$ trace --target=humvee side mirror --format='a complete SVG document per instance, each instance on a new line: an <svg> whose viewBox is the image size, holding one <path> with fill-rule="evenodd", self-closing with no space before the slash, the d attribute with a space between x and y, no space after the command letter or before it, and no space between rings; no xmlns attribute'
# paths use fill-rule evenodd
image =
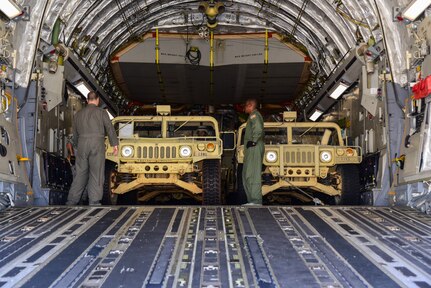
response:
<svg viewBox="0 0 431 288"><path fill-rule="evenodd" d="M220 135L223 142L223 150L228 151L232 151L236 149L236 133L233 131L230 131L226 132L221 132Z"/></svg>

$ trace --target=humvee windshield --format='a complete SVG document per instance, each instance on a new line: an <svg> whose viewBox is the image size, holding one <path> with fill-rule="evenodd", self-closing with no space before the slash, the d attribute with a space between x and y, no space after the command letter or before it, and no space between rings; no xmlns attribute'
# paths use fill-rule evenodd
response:
<svg viewBox="0 0 431 288"><path fill-rule="evenodd" d="M319 145L333 145L335 146L340 145L338 138L337 130L331 127L314 127L292 127L292 144ZM266 145L279 145L288 144L287 127L264 127L265 135L264 140ZM244 130L243 128L241 138L241 145L244 145L245 128Z"/></svg>
<svg viewBox="0 0 431 288"><path fill-rule="evenodd" d="M178 122L168 121L168 133L167 138L188 137L215 137L215 131L213 122L191 121L176 121Z"/></svg>
<svg viewBox="0 0 431 288"><path fill-rule="evenodd" d="M267 127L263 130L265 130L265 135L264 140L266 145L286 144L288 143L287 138L287 128L285 127Z"/></svg>
<svg viewBox="0 0 431 288"><path fill-rule="evenodd" d="M270 145L283 144L287 144L287 128L285 127L265 127L264 129L265 133L265 137L264 138L265 144ZM244 144L245 129L242 130L241 141L241 145L245 145Z"/></svg>
<svg viewBox="0 0 431 288"><path fill-rule="evenodd" d="M115 126L116 129L120 138L131 138L135 137L146 138L162 138L162 121L135 121L131 123L130 122L124 123L116 123Z"/></svg>
<svg viewBox="0 0 431 288"><path fill-rule="evenodd" d="M319 127L292 127L292 144L318 145L333 145L335 146L340 145L338 138L337 130L333 128Z"/></svg>
<svg viewBox="0 0 431 288"><path fill-rule="evenodd" d="M207 121L168 121L167 130L167 137L170 138L193 137L216 137L215 132L214 123ZM163 138L162 125L162 121L134 121L132 122L119 122L115 123L115 128L120 138Z"/></svg>

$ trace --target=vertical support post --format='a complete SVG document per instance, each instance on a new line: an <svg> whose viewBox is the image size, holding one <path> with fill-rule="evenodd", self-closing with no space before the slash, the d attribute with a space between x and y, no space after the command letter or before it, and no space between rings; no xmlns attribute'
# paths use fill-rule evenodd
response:
<svg viewBox="0 0 431 288"><path fill-rule="evenodd" d="M165 92L164 83L160 67L159 63L160 61L160 49L159 36L159 32L158 28L156 28L155 43L155 53L156 51L155 60L156 68L159 82L159 86L162 98L165 100Z"/></svg>
<svg viewBox="0 0 431 288"><path fill-rule="evenodd" d="M268 77L268 73L269 53L269 33L267 28L265 31L265 38L264 57L264 68L261 83L261 98L260 100L262 103L266 94L266 82Z"/></svg>
<svg viewBox="0 0 431 288"><path fill-rule="evenodd" d="M320 168L319 161L320 157L319 152L319 148L316 144L315 149L315 158L314 156L315 162L315 175L316 177L320 177Z"/></svg>
<svg viewBox="0 0 431 288"><path fill-rule="evenodd" d="M210 34L210 97L213 97L214 93L214 53L214 33L211 29Z"/></svg>
<svg viewBox="0 0 431 288"><path fill-rule="evenodd" d="M388 124L386 129L386 133L385 137L387 137L386 141L387 157L387 163L388 167L387 168L389 172L389 183L391 189L393 186L394 175L393 174L393 166L392 157L396 158L395 157L395 153L394 155L392 155L391 138L391 130L390 123L389 123L391 120L389 116L389 105L388 88L388 84L386 80L386 71L385 69L383 74L384 78L383 83L383 88L382 95L384 99L385 116L385 120L386 120ZM385 63L389 60L385 59ZM393 92L395 95L395 88ZM387 191L390 192L392 191Z"/></svg>
<svg viewBox="0 0 431 288"><path fill-rule="evenodd" d="M12 94L10 98L10 107L12 115L11 118L14 120L12 121L17 121L17 106L14 105L18 103L15 102L16 96L15 86L16 78L16 71L17 51L15 50L13 50L12 56L13 61L12 65L13 65L12 69L13 73L12 78L13 76L13 84L11 88L12 90Z"/></svg>
<svg viewBox="0 0 431 288"><path fill-rule="evenodd" d="M210 33L210 68L213 68L214 66L214 33L212 30Z"/></svg>
<svg viewBox="0 0 431 288"><path fill-rule="evenodd" d="M159 32L158 28L156 28L156 32L155 47L156 54L155 57L156 55L155 61L158 66L159 63L159 53L160 49L159 44Z"/></svg>
<svg viewBox="0 0 431 288"><path fill-rule="evenodd" d="M269 53L269 36L268 29L266 29L265 32L265 47L264 60L264 64L268 65Z"/></svg>

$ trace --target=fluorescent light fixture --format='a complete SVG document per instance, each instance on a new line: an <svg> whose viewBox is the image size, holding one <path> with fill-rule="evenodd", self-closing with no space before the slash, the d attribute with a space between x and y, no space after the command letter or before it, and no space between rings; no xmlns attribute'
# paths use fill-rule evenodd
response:
<svg viewBox="0 0 431 288"><path fill-rule="evenodd" d="M349 88L349 85L342 82L339 82L336 86L336 88L330 93L329 97L336 100L342 96L345 91Z"/></svg>
<svg viewBox="0 0 431 288"><path fill-rule="evenodd" d="M411 21L413 21L427 9L431 4L431 0L414 0L410 2L410 3L405 9L402 13L402 17Z"/></svg>
<svg viewBox="0 0 431 288"><path fill-rule="evenodd" d="M323 113L324 112L316 109L313 113L309 118L311 121L316 121Z"/></svg>
<svg viewBox="0 0 431 288"><path fill-rule="evenodd" d="M23 9L17 4L12 0L0 0L0 10L10 19L12 19L23 14Z"/></svg>
<svg viewBox="0 0 431 288"><path fill-rule="evenodd" d="M86 84L82 81L78 82L78 83L74 85L77 90L86 98L88 97L88 92L89 94L90 90Z"/></svg>
<svg viewBox="0 0 431 288"><path fill-rule="evenodd" d="M111 120L115 117L107 110L108 115L110 120Z"/></svg>

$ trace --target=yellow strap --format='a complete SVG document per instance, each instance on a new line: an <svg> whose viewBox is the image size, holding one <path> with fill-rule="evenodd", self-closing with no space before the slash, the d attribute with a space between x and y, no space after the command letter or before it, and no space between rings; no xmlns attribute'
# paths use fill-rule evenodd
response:
<svg viewBox="0 0 431 288"><path fill-rule="evenodd" d="M16 157L19 162L31 161L30 160L30 158L22 157L22 155L17 154Z"/></svg>
<svg viewBox="0 0 431 288"><path fill-rule="evenodd" d="M156 64L159 64L159 53L160 49L159 44L159 31L157 27L156 30L156 40L155 44L156 56Z"/></svg>
<svg viewBox="0 0 431 288"><path fill-rule="evenodd" d="M267 28L265 31L265 54L264 63L267 64L268 64L269 54L269 34Z"/></svg>

